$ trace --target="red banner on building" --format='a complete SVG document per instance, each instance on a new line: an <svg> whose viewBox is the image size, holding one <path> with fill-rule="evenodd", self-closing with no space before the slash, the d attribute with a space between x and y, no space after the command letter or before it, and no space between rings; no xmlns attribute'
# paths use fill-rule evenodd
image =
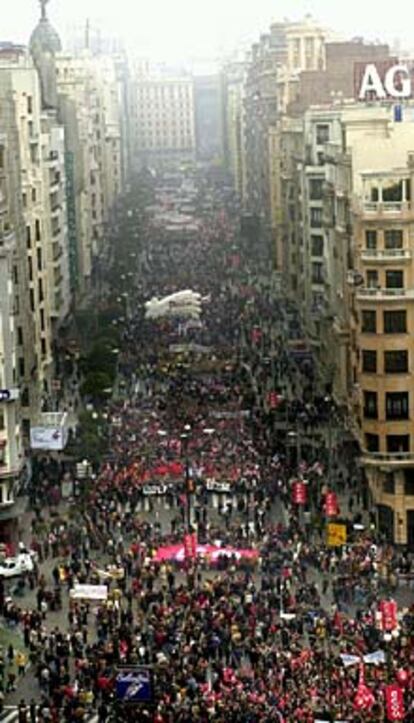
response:
<svg viewBox="0 0 414 723"><path fill-rule="evenodd" d="M405 713L403 689L399 686L395 684L387 685L385 689L385 695L387 718L390 721L403 721L405 718Z"/></svg>
<svg viewBox="0 0 414 723"><path fill-rule="evenodd" d="M327 492L325 499L324 507L326 516L333 517L337 515L339 511L339 507L337 497L335 492Z"/></svg>
<svg viewBox="0 0 414 723"><path fill-rule="evenodd" d="M382 630L386 631L390 631L394 630L397 626L398 622L397 617L397 603L393 600L382 600L380 603L379 608L381 615L381 626Z"/></svg>
<svg viewBox="0 0 414 723"><path fill-rule="evenodd" d="M306 503L307 491L305 483L301 481L294 481L292 487L292 500L294 504L303 505Z"/></svg>
<svg viewBox="0 0 414 723"><path fill-rule="evenodd" d="M184 552L185 558L194 559L196 558L197 544L197 537L196 533L193 533L184 535Z"/></svg>

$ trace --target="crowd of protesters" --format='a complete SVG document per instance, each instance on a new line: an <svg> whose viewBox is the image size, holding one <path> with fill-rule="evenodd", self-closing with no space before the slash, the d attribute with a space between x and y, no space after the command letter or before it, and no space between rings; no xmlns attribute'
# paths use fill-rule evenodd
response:
<svg viewBox="0 0 414 723"><path fill-rule="evenodd" d="M274 299L271 285L266 282L267 262L239 245L233 223L224 208L205 221L196 239L173 243L160 230L148 227L145 267L123 335L120 373L126 380L124 398L109 403L110 453L91 482L76 518L33 525L32 545L40 562L29 583L36 589L37 610L26 609L24 601L6 600L2 613L9 624L21 626L28 657L39 681L33 720L77 721L96 710L101 723L131 715L116 707L114 681L118 665L146 665L154 672L154 700L140 707L138 720L165 723L282 721L312 723L317 720L387 721L386 687L395 683L401 692L406 722L414 719L414 608L401 606L392 624L384 625L380 602L398 593L401 573L411 572L411 557L378 538L366 523L346 545L327 546L322 502L329 485L348 498L348 508L341 511L351 524L362 519L358 469L347 448L338 444L333 461L322 432L336 412L317 383L313 366L298 367L285 348L287 303ZM150 321L144 318L144 300L190 287L207 297L200 327L170 320ZM320 444L292 453L286 448L286 435L276 433L267 394L274 388L279 393L282 418L321 431ZM255 551L254 558L222 553L213 563L206 557L194 555L163 561L156 554L160 547L179 545L190 531L200 543ZM103 582L109 587L106 603L66 602L74 584ZM303 519L292 502L291 479L300 476L308 481L307 517ZM166 491L161 505L144 490L163 483ZM67 626L53 626L53 613L63 607L67 616ZM52 579L44 579L42 561L54 558ZM204 349L186 353L188 343L195 343ZM328 458L332 480L326 480ZM226 482L225 493L214 486Z"/></svg>

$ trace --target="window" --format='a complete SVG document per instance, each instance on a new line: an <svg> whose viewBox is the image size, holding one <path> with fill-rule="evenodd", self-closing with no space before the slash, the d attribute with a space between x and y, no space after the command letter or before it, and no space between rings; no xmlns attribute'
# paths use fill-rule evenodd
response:
<svg viewBox="0 0 414 723"><path fill-rule="evenodd" d="M38 271L42 271L42 251L41 247L38 247L37 250L37 265Z"/></svg>
<svg viewBox="0 0 414 723"><path fill-rule="evenodd" d="M43 302L44 300L43 284L42 279L39 279L38 282L38 289L39 303Z"/></svg>
<svg viewBox="0 0 414 723"><path fill-rule="evenodd" d="M362 372L375 373L377 372L377 355L376 351L370 350L362 350Z"/></svg>
<svg viewBox="0 0 414 723"><path fill-rule="evenodd" d="M34 292L31 288L29 293L30 299L30 307L32 312L34 312L35 306Z"/></svg>
<svg viewBox="0 0 414 723"><path fill-rule="evenodd" d="M414 496L414 469L411 468L404 471L404 491L405 495Z"/></svg>
<svg viewBox="0 0 414 723"><path fill-rule="evenodd" d="M408 373L408 350L395 350L393 351L388 351L384 352L384 369L385 373Z"/></svg>
<svg viewBox="0 0 414 723"><path fill-rule="evenodd" d="M403 420L409 418L409 392L388 392L386 395L386 420Z"/></svg>
<svg viewBox="0 0 414 723"><path fill-rule="evenodd" d="M384 493L391 494L395 494L395 481L394 474L392 473L386 473L384 478L383 485L383 489Z"/></svg>
<svg viewBox="0 0 414 723"><path fill-rule="evenodd" d="M26 226L26 240L27 248L30 249L31 247L31 228L28 224L28 226Z"/></svg>
<svg viewBox="0 0 414 723"><path fill-rule="evenodd" d="M389 453L402 453L410 451L410 435L387 435L386 439L387 451Z"/></svg>
<svg viewBox="0 0 414 723"><path fill-rule="evenodd" d="M382 190L382 199L384 203L389 203L402 202L403 198L403 180L391 181L384 182Z"/></svg>
<svg viewBox="0 0 414 723"><path fill-rule="evenodd" d="M378 274L378 270L374 270L370 269L372 270L367 270L366 275L366 280L367 288L373 288L375 289L379 287Z"/></svg>
<svg viewBox="0 0 414 723"><path fill-rule="evenodd" d="M35 233L36 241L40 241L41 239L40 223L39 219L36 219L35 224Z"/></svg>
<svg viewBox="0 0 414 723"><path fill-rule="evenodd" d="M41 338L41 353L42 357L45 357L47 354L47 349L46 340L43 338Z"/></svg>
<svg viewBox="0 0 414 723"><path fill-rule="evenodd" d="M323 179L316 178L314 179L310 179L309 184L309 196L311 200L322 200L323 196Z"/></svg>
<svg viewBox="0 0 414 723"><path fill-rule="evenodd" d="M28 256L29 277L29 281L33 281L33 267L32 260L31 256Z"/></svg>
<svg viewBox="0 0 414 723"><path fill-rule="evenodd" d="M316 142L319 146L326 143L329 142L330 136L330 129L329 125L325 124L318 124L316 127Z"/></svg>
<svg viewBox="0 0 414 723"><path fill-rule="evenodd" d="M362 310L362 333L376 333L376 310Z"/></svg>
<svg viewBox="0 0 414 723"><path fill-rule="evenodd" d="M20 357L18 360L18 369L19 375L22 379L24 377L25 373L25 362L23 357Z"/></svg>
<svg viewBox="0 0 414 723"><path fill-rule="evenodd" d="M323 264L318 262L313 262L311 266L312 278L312 283L316 283L319 284L323 283L324 279L323 278Z"/></svg>
<svg viewBox="0 0 414 723"><path fill-rule="evenodd" d="M311 252L312 256L323 256L324 248L324 241L323 236L319 235L312 235L311 238Z"/></svg>
<svg viewBox="0 0 414 723"><path fill-rule="evenodd" d="M40 323L41 331L45 331L45 314L44 309L40 309Z"/></svg>
<svg viewBox="0 0 414 723"><path fill-rule="evenodd" d="M376 249L377 247L377 231L375 230L366 230L365 233L365 238L366 248L369 249Z"/></svg>
<svg viewBox="0 0 414 723"><path fill-rule="evenodd" d="M310 224L312 228L318 228L322 227L322 208L311 207L310 210Z"/></svg>
<svg viewBox="0 0 414 723"><path fill-rule="evenodd" d="M0 410L0 430L4 430L5 428L5 423L4 412Z"/></svg>
<svg viewBox="0 0 414 723"><path fill-rule="evenodd" d="M33 110L33 100L31 95L27 96L27 112L28 114L32 114Z"/></svg>
<svg viewBox="0 0 414 723"><path fill-rule="evenodd" d="M365 436L365 442L367 451L372 453L379 452L379 435L366 433Z"/></svg>
<svg viewBox="0 0 414 723"><path fill-rule="evenodd" d="M396 310L394 311L384 311L383 316L384 329L384 333L406 333L406 310Z"/></svg>
<svg viewBox="0 0 414 723"><path fill-rule="evenodd" d="M388 229L390 230L385 230L384 235L384 245L386 249L401 249L403 246L403 231L400 229Z"/></svg>
<svg viewBox="0 0 414 723"><path fill-rule="evenodd" d="M18 326L17 329L17 337L18 345L21 346L23 345L23 331L21 326Z"/></svg>
<svg viewBox="0 0 414 723"><path fill-rule="evenodd" d="M404 289L404 278L403 271L399 270L386 270L386 289Z"/></svg>
<svg viewBox="0 0 414 723"><path fill-rule="evenodd" d="M365 391L363 392L364 398L364 418L369 419L378 419L377 398L377 392Z"/></svg>

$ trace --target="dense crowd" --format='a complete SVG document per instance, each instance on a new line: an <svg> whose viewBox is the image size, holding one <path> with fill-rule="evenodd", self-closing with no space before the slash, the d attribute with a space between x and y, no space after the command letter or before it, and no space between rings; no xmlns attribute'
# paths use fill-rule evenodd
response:
<svg viewBox="0 0 414 723"><path fill-rule="evenodd" d="M238 246L233 224L224 210L210 218L196 240L171 243L164 234L148 233L145 261L146 273L137 286L135 302L123 335L120 374L125 378L125 398L109 403L110 450L73 519L34 520L32 546L41 561L55 559L51 580L36 570L28 581L36 590L37 610L26 609L24 601L6 600L2 614L9 624L21 626L28 657L37 674L40 703L32 709L38 721L77 721L95 709L101 723L109 720L116 705L114 680L117 665L149 665L154 672L154 701L140 707L139 720L165 723L282 721L312 723L316 720L386 721L386 685L396 682L403 692L406 722L414 719L414 683L413 608L400 609L393 629L384 630L379 603L398 592L400 572L411 570L411 559L361 524L347 545L327 547L322 500L327 491L325 427L342 420L318 384L313 365L298 366L286 351L284 318L290 307L281 299L274 299L264 261ZM144 300L190 287L211 299L204 306L201 329L171 320L155 322L144 319ZM341 515L351 523L362 520L358 470L346 444L338 444L330 469L330 486L349 500ZM286 448L286 433L275 433L276 412L268 408L267 393L274 388L281 397L281 417L321 432L319 446L309 446L295 455ZM207 556L190 555L182 559L158 560L158 548L180 544L187 533L195 532L198 541L224 549L213 564ZM106 603L66 602L75 583L108 584ZM291 497L291 479L300 476L308 481L307 517L303 519ZM167 488L161 504L144 495L144 487L164 483ZM51 624L52 612L63 607L68 619L64 629ZM254 549L255 558L223 553L225 547ZM173 345L196 343L209 351L175 352ZM208 489L207 481L229 483L225 493ZM358 695L365 684L374 696L359 704ZM115 721L129 715L117 707ZM12 691L16 680L5 682Z"/></svg>

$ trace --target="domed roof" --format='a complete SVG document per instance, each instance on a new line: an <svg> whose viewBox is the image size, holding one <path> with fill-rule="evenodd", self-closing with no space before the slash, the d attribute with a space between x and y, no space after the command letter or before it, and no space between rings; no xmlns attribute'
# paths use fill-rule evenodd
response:
<svg viewBox="0 0 414 723"><path fill-rule="evenodd" d="M30 36L29 47L32 54L47 52L54 54L61 51L62 47L60 39L58 34L49 21L46 15L45 6L48 0L40 0L41 10L41 17L37 25Z"/></svg>

